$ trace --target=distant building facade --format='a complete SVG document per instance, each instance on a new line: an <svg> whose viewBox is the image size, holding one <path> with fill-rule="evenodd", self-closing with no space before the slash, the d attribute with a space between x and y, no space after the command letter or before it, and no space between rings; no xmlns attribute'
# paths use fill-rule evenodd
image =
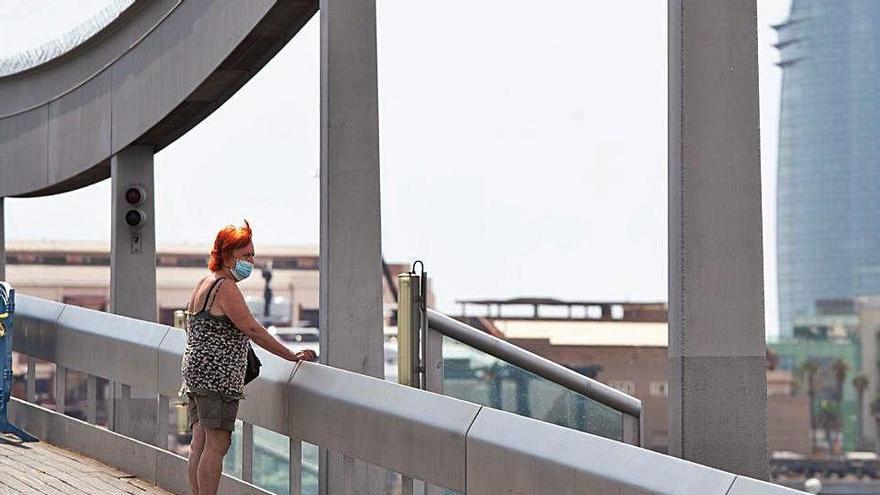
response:
<svg viewBox="0 0 880 495"><path fill-rule="evenodd" d="M20 293L104 311L109 307L110 285L110 244L86 242L49 242L11 241L6 244L6 279ZM279 326L294 326L317 327L319 294L318 247L270 246L257 246L257 269L250 277L239 284L253 312L260 314L262 310L265 281L260 275L260 267L271 259L273 276L270 285L273 291L272 316ZM181 245L157 246L157 292L158 322L172 324L174 311L185 307L197 282L206 274L211 246ZM397 274L410 269L407 264L388 264L389 273L384 282L384 302L386 309L386 321L390 320L396 307L396 300L394 294Z"/></svg>
<svg viewBox="0 0 880 495"><path fill-rule="evenodd" d="M839 410L839 419L835 419L830 422L835 425L840 420L840 438L836 436L837 427L828 428L831 432L832 450L852 451L860 449L857 427L859 423L858 394L851 382L853 377L860 373L862 368L861 351L858 341L854 339L830 339L826 338L810 339L803 338L780 341L768 345L778 360L777 370L787 372L795 379L798 393L806 398L809 381L802 370L802 365L810 359L818 365L819 370L814 380L816 389L813 407L816 420L816 429L814 433L817 449L827 450L828 441L823 413L827 409L833 412ZM835 373L835 365L838 361L846 364L847 371L841 383L837 383ZM838 406L836 399L838 385L842 396ZM809 402L805 400L804 404L808 413Z"/></svg>
<svg viewBox="0 0 880 495"><path fill-rule="evenodd" d="M780 336L784 339L792 337L796 317L812 315L817 300L852 299L858 295L880 293L880 126L880 12L880 3L872 0L793 0L789 17L785 22L775 27L778 33L779 65L783 71L778 159L777 240Z"/></svg>
<svg viewBox="0 0 880 495"><path fill-rule="evenodd" d="M108 310L110 291L110 250L107 244L88 242L11 241L6 243L6 280L21 294L103 311ZM254 315L262 315L265 280L260 275L260 266L271 260L273 274L270 285L273 291L272 312L274 322L279 326L318 327L319 311L318 247L270 246L257 246L257 268L251 276L239 284ZM157 247L157 322L172 325L174 311L185 307L197 282L209 272L207 268L211 246L177 245ZM397 274L409 270L409 264L389 264L383 284L386 332L396 324L396 290ZM47 405L55 404L53 381L56 368L50 363L38 362L35 370L37 403ZM84 412L80 406L85 396L85 375L71 372L67 376L68 391L67 414L84 419ZM16 378L14 393L16 397L24 397L25 356L17 355L13 363L13 373ZM386 374L392 379L396 379L396 367L386 366ZM99 420L106 421L106 410L100 409ZM99 388L99 401L107 393Z"/></svg>
<svg viewBox="0 0 880 495"><path fill-rule="evenodd" d="M462 301L463 320L477 327L638 398L642 401L644 416L644 446L650 449L666 453L669 444L668 363L667 349L668 341L667 308L665 303L565 302L548 299L497 300ZM806 395L790 371L768 370L768 430L770 449L809 454L809 403Z"/></svg>

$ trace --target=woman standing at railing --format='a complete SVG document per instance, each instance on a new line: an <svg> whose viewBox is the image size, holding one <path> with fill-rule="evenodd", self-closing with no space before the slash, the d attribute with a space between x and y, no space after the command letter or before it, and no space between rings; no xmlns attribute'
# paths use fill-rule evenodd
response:
<svg viewBox="0 0 880 495"><path fill-rule="evenodd" d="M187 343L182 365L182 377L189 402L188 421L193 432L188 465L188 475L193 495L216 495L222 471L222 461L229 448L240 399L245 398L243 394L249 339L268 351L290 361L313 360L316 354L310 350L294 353L271 335L252 315L237 284L249 276L254 267L254 251L251 228L246 220L243 227L226 226L216 236L209 265L211 273L201 280L194 290L188 308Z"/></svg>

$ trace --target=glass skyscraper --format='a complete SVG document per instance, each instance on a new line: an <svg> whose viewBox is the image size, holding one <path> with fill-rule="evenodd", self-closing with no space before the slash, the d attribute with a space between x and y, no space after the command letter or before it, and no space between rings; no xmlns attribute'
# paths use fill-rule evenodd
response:
<svg viewBox="0 0 880 495"><path fill-rule="evenodd" d="M780 335L787 338L793 334L793 323L797 315L813 315L816 300L848 299L858 295L880 293L880 0L793 0L788 20L776 27L783 75L779 143L777 218Z"/></svg>

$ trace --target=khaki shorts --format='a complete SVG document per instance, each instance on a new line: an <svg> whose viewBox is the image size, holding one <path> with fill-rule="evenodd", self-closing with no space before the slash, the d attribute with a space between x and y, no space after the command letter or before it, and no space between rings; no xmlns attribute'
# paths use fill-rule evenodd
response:
<svg viewBox="0 0 880 495"><path fill-rule="evenodd" d="M239 407L239 400L227 400L216 394L208 395L204 395L191 392L187 392L188 400L187 414L190 430L197 421L201 424L203 428L210 428L223 430L231 432L234 430L236 417Z"/></svg>

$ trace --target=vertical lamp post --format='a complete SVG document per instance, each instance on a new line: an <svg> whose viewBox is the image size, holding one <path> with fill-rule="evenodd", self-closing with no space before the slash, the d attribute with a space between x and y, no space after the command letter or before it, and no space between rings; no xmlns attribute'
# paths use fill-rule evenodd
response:
<svg viewBox="0 0 880 495"><path fill-rule="evenodd" d="M270 284L272 277L272 260L268 260L268 261L262 270L262 276L265 280L264 297L264 308L263 315L266 325L270 321L271 311L271 304L273 296L272 290Z"/></svg>

